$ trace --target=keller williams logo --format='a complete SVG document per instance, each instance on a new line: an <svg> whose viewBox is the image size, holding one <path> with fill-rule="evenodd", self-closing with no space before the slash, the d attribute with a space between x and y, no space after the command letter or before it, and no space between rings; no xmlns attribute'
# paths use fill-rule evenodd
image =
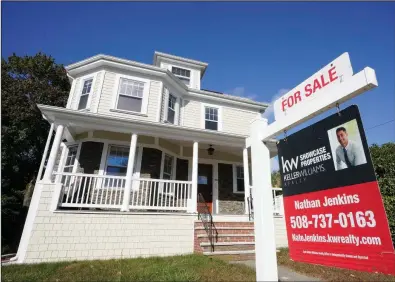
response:
<svg viewBox="0 0 395 282"><path fill-rule="evenodd" d="M296 159L292 158L291 157L291 161L287 160L284 161L283 157L281 157L283 172L283 173L291 171L292 171L293 166L296 170L298 166L298 158L300 157L296 157Z"/></svg>

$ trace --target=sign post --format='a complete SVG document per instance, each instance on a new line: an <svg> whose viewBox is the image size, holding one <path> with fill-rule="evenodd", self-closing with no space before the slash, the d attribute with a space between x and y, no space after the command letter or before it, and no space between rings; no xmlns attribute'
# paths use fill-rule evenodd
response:
<svg viewBox="0 0 395 282"><path fill-rule="evenodd" d="M252 165L252 186L254 198L255 240L256 264L256 281L271 281L278 280L272 205L270 159L269 153L265 153L267 148L263 141L275 136L340 104L378 85L374 69L367 67L353 76L349 55L346 53L333 61L297 87L283 96L274 103L274 109L276 121L269 125L262 124L258 126L256 120L251 126L251 135L246 140L246 148L251 147ZM267 124L267 120L262 122Z"/></svg>
<svg viewBox="0 0 395 282"><path fill-rule="evenodd" d="M268 120L255 120L251 126L251 134L252 138L251 151L252 175L253 183L253 187L260 187L257 189L253 189L254 222L255 238L256 266L256 275L257 281L277 281L278 279L275 238L271 181L270 158L270 153L267 147L260 139L260 133L267 128Z"/></svg>

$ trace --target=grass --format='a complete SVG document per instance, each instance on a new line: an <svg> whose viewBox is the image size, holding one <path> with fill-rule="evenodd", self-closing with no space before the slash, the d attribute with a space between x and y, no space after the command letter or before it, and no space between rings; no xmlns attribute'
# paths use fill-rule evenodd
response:
<svg viewBox="0 0 395 282"><path fill-rule="evenodd" d="M325 281L395 281L395 276L388 275L375 273L362 272L344 269L341 269L332 267L322 266L304 263L292 261L289 257L288 249L284 248L285 249L280 249L280 251L277 255L278 264L285 266L299 273L304 274L311 277L315 277Z"/></svg>
<svg viewBox="0 0 395 282"><path fill-rule="evenodd" d="M192 254L194 255L166 257L138 258L134 259L109 260L76 261L70 262L48 263L17 265L11 265L2 267L2 281L52 281L56 282L71 281L255 281L255 271L243 265L238 265L230 264L225 261L200 255Z"/></svg>

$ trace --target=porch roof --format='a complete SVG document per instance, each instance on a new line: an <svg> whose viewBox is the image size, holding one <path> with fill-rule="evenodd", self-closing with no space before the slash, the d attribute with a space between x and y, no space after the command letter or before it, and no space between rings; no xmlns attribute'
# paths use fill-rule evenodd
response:
<svg viewBox="0 0 395 282"><path fill-rule="evenodd" d="M76 132L72 130L80 127L92 130L104 130L125 133L134 133L177 140L205 142L219 145L223 145L235 147L244 148L246 144L246 139L248 136L208 130L175 125L164 123L160 123L134 119L118 117L101 113L99 114L86 111L79 111L58 107L39 104L38 107L46 120L52 123L65 125L72 136ZM266 143L272 156L277 155L276 140L273 139Z"/></svg>

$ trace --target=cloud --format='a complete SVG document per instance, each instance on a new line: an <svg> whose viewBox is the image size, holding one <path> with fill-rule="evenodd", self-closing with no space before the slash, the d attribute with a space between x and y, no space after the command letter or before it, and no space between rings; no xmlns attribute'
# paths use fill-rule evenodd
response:
<svg viewBox="0 0 395 282"><path fill-rule="evenodd" d="M276 157L272 158L271 159L271 171L274 172L279 170L279 163L277 155Z"/></svg>
<svg viewBox="0 0 395 282"><path fill-rule="evenodd" d="M248 93L245 88L246 87L242 87L238 86L240 87L236 87L232 90L225 92L228 93L231 95L247 98L253 100L254 100L259 96L256 94L252 93Z"/></svg>
<svg viewBox="0 0 395 282"><path fill-rule="evenodd" d="M274 103L275 101L286 93L290 91L290 89L282 88L274 95L268 107L263 114L262 117L267 118L270 122L270 120L274 120L274 107L273 109Z"/></svg>

